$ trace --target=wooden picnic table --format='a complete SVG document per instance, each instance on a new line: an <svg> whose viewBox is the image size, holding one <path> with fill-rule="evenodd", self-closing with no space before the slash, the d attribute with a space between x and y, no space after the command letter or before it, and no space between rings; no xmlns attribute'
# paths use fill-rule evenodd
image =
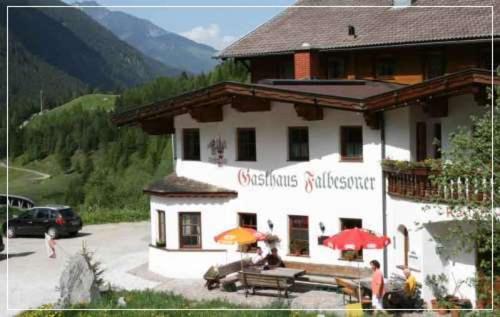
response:
<svg viewBox="0 0 500 317"><path fill-rule="evenodd" d="M294 279L300 276L305 274L305 270L288 268L279 267L267 270L262 270L260 273L264 275L269 275L285 277L287 278Z"/></svg>

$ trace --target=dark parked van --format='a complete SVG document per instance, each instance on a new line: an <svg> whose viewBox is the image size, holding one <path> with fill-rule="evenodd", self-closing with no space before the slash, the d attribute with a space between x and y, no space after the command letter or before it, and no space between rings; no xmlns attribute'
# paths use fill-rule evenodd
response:
<svg viewBox="0 0 500 317"><path fill-rule="evenodd" d="M7 227L7 223L4 223L2 229L10 239L17 236L28 235L38 235L42 236L46 233L50 235L51 237L56 238L62 235L66 235L75 236L81 229L83 224L81 219L69 206L51 205L47 206L35 207L28 210L17 217L10 219L8 229Z"/></svg>

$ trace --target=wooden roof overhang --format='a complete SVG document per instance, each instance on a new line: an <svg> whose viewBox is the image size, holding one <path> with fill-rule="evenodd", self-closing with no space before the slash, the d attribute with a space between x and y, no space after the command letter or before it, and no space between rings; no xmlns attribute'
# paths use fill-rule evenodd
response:
<svg viewBox="0 0 500 317"><path fill-rule="evenodd" d="M173 173L149 185L143 189L144 193L156 196L167 197L183 197L206 198L234 198L238 196L238 192L230 189L224 188L185 177L179 176Z"/></svg>
<svg viewBox="0 0 500 317"><path fill-rule="evenodd" d="M500 85L500 76L492 76L492 72L484 69L469 69L462 71L434 78L420 83L396 89L392 91L367 98L363 101L367 112L378 112L395 108L427 103L432 105L437 100L441 100L445 97L470 93L474 94L475 98L484 102L486 98L486 91L485 87L493 85Z"/></svg>
<svg viewBox="0 0 500 317"><path fill-rule="evenodd" d="M144 189L143 193L151 195L164 197L175 198L236 198L238 195L238 193L234 191L220 192L177 192L159 191Z"/></svg>
<svg viewBox="0 0 500 317"><path fill-rule="evenodd" d="M230 105L237 110L242 112L253 111L265 111L270 110L270 101L293 103L298 114L308 120L318 120L322 118L322 111L318 110L324 108L340 109L350 111L362 111L363 107L360 99L297 91L256 84L247 84L232 82L223 82L205 88L180 95L172 98L122 112L114 115L112 121L118 126L139 124L147 132L152 134L173 133L173 117L181 114L190 113L192 117L201 122L213 122L222 120L221 106ZM168 127L168 119L172 121L172 126Z"/></svg>
<svg viewBox="0 0 500 317"><path fill-rule="evenodd" d="M224 82L201 89L183 94L172 98L122 112L114 115L112 121L119 126L128 125L140 125L145 132L155 135L175 133L173 118L178 115L188 113L199 122L215 122L223 120L222 106L229 105L241 112L270 110L270 101L276 101L294 104L297 115L308 121L323 119L323 109L326 108L359 112L363 113L367 125L374 129L379 129L382 111L413 105L422 105L434 117L446 116L448 111L448 96L472 93L475 97L479 104L485 104L487 95L485 87L495 84L500 86L500 76L492 76L491 71L480 69L468 69L462 71L442 76L365 98L353 98L279 88L268 85Z"/></svg>

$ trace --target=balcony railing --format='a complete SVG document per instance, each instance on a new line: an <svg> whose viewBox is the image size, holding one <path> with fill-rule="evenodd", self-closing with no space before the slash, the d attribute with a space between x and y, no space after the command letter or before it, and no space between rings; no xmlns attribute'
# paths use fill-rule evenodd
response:
<svg viewBox="0 0 500 317"><path fill-rule="evenodd" d="M488 200L487 194L490 190L489 179L477 177L458 177L455 179L451 179L445 183L436 184L433 180L432 175L437 175L439 173L429 167L423 166L398 168L389 164L383 164L383 170L388 182L387 193L393 196L409 199L427 201L467 200L479 202Z"/></svg>

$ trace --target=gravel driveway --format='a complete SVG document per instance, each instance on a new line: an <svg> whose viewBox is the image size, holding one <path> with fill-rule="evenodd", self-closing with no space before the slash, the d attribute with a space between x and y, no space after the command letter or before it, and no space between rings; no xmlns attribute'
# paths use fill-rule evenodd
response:
<svg viewBox="0 0 500 317"><path fill-rule="evenodd" d="M9 309L15 309L24 310L30 308L35 308L43 304L57 301L58 295L56 288L59 277L69 256L80 250L84 240L88 248L95 253L95 258L102 263L105 270L104 279L119 287L130 289L142 289L156 287L158 283L146 280L130 274L126 272L148 261L149 225L148 221L139 223L128 223L85 226L79 235L74 238L62 238L57 241L59 247L56 259L48 259L46 252L43 238L17 238L9 241L9 257L7 261L4 250L0 256L0 316L14 316L18 311L6 311L6 294L7 262L9 273L8 298Z"/></svg>

